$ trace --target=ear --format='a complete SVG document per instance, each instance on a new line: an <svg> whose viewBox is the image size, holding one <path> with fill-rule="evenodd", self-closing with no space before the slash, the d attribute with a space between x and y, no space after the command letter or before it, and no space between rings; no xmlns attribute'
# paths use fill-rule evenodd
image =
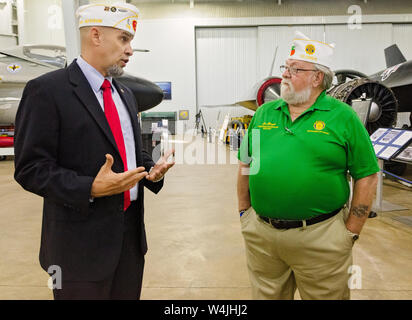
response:
<svg viewBox="0 0 412 320"><path fill-rule="evenodd" d="M101 44L102 40L103 33L101 31L98 27L91 27L89 33L90 31L90 39L92 43L96 46L98 46Z"/></svg>
<svg viewBox="0 0 412 320"><path fill-rule="evenodd" d="M313 87L315 88L319 86L321 86L322 83L324 78L324 73L319 71L317 72L316 73L314 77L313 83Z"/></svg>

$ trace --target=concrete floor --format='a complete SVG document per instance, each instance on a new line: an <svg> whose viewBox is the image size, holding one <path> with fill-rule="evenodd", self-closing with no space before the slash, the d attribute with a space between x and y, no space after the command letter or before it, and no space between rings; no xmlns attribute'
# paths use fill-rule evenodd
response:
<svg viewBox="0 0 412 320"><path fill-rule="evenodd" d="M196 299L251 299L250 290L236 201L236 180L237 166L233 164L209 165L190 165L186 163L176 165L168 175L165 186L158 196L147 191L145 200L147 229L149 249L147 256L142 294L142 299ZM38 262L41 222L42 199L23 190L13 179L13 158L0 162L0 300L21 299L52 300L52 293L47 286L48 276L40 267ZM399 216L412 216L412 204L411 189L386 179L383 190L384 200L410 208L404 211L378 213L378 217L368 220L359 240L354 247L354 264L361 267L362 275L361 289L352 290L352 299L412 299L412 227L392 219ZM408 177L412 177L410 169Z"/></svg>

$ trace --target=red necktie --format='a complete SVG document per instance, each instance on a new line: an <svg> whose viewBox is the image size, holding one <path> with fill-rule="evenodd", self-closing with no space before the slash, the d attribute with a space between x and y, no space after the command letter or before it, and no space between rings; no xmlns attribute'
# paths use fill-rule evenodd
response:
<svg viewBox="0 0 412 320"><path fill-rule="evenodd" d="M103 91L104 108L105 114L115 140L123 162L124 167L124 171L128 171L125 145L122 131L119 116L114 102L112 96L111 83L106 79L101 87ZM125 212L130 205L130 190L127 190L124 194L124 210Z"/></svg>

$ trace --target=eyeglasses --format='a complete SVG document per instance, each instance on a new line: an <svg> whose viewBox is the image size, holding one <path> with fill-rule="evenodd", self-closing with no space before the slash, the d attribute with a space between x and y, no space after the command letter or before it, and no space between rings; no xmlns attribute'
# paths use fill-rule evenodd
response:
<svg viewBox="0 0 412 320"><path fill-rule="evenodd" d="M290 74L294 76L300 71L319 71L315 69L303 69L294 67L290 67L285 65L281 65L283 66L280 66L280 70L282 74L287 70Z"/></svg>

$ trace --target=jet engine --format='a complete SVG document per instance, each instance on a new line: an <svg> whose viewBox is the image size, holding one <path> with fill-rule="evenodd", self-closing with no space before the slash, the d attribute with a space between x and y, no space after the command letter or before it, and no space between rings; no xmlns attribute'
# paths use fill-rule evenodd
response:
<svg viewBox="0 0 412 320"><path fill-rule="evenodd" d="M280 95L280 84L282 79L278 77L268 77L254 85L254 86L241 101L237 101L235 105L240 105L251 110L256 111L258 107L267 102L279 99Z"/></svg>
<svg viewBox="0 0 412 320"><path fill-rule="evenodd" d="M380 82L371 80L366 78L357 78L344 83L339 84L331 88L328 92L328 94L350 105L354 99L372 99L371 107L366 127L367 130L370 135L374 133L378 128L389 128L394 126L397 120L398 102L392 90ZM406 168L406 164L390 161L384 161L384 169L395 174L402 175Z"/></svg>
<svg viewBox="0 0 412 320"><path fill-rule="evenodd" d="M379 128L386 128L394 126L396 123L397 118L398 102L392 90L383 84L377 81L373 81L366 78L358 78L347 82L336 85L329 90L328 94L350 105L354 99L372 99L371 107L368 120L366 127L370 135Z"/></svg>

